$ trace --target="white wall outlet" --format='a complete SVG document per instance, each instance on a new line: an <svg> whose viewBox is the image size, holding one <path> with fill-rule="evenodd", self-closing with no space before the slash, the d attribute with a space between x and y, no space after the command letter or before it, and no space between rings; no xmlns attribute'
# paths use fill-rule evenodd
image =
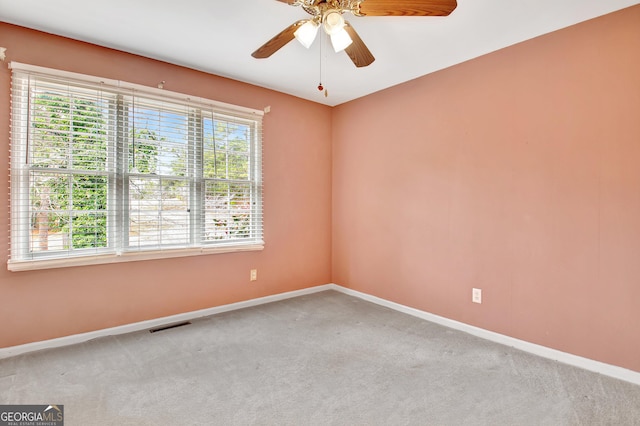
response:
<svg viewBox="0 0 640 426"><path fill-rule="evenodd" d="M482 302L482 290L477 288L473 288L472 291L472 302L475 303L481 304Z"/></svg>
<svg viewBox="0 0 640 426"><path fill-rule="evenodd" d="M251 269L250 272L250 281L256 281L257 279L257 269Z"/></svg>

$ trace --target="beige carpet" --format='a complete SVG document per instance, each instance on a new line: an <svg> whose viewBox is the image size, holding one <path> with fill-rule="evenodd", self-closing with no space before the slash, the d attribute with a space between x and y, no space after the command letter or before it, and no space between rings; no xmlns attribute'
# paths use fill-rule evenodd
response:
<svg viewBox="0 0 640 426"><path fill-rule="evenodd" d="M144 332L99 339L78 345L0 360L0 404L64 404L66 425L487 425L640 425L640 387L537 357L409 316L333 291L325 292L205 318L186 326L154 333Z"/></svg>

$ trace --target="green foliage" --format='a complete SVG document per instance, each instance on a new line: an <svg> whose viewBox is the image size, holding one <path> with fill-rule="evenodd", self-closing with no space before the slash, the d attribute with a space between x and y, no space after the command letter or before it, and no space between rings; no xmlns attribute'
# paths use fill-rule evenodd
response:
<svg viewBox="0 0 640 426"><path fill-rule="evenodd" d="M60 248L81 248L104 247L107 242L106 213L107 187L107 177L97 174L78 174L84 172L97 172L106 171L108 154L106 125L102 106L94 101L51 93L41 93L34 99L33 141L30 151L32 167L45 168L45 171L31 173L31 197L32 209L38 218L31 223L39 228L46 227L46 233L64 233L65 246ZM47 172L46 169L58 169L60 173ZM74 174L61 173L65 170L74 171Z"/></svg>
<svg viewBox="0 0 640 426"><path fill-rule="evenodd" d="M163 141L155 132L148 129L143 128L141 129L131 130L131 142L129 145L129 171L142 174L153 174L157 173L158 161L158 142Z"/></svg>
<svg viewBox="0 0 640 426"><path fill-rule="evenodd" d="M249 164L250 141L248 131L249 127L223 121L211 120L207 120L205 127L210 131L205 133L203 161L203 174L205 178L209 178L239 180L246 180L250 179Z"/></svg>

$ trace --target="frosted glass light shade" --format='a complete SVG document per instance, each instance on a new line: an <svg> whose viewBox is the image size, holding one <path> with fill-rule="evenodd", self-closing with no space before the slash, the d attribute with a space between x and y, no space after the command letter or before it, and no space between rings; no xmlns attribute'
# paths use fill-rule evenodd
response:
<svg viewBox="0 0 640 426"><path fill-rule="evenodd" d="M313 20L309 20L298 28L294 33L294 37L306 48L309 49L315 39L318 31L319 25L315 22Z"/></svg>
<svg viewBox="0 0 640 426"><path fill-rule="evenodd" d="M352 42L351 38L344 28L330 35L331 39L331 42L335 52L337 53L342 51L349 46Z"/></svg>

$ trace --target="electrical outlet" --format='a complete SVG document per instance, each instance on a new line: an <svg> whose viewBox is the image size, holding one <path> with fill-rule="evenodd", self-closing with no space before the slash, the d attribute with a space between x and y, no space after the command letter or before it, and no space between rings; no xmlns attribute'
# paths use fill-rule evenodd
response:
<svg viewBox="0 0 640 426"><path fill-rule="evenodd" d="M254 269L250 270L250 281L256 281L257 279L257 269Z"/></svg>
<svg viewBox="0 0 640 426"><path fill-rule="evenodd" d="M473 288L472 291L472 302L475 303L481 304L482 302L482 290L477 288Z"/></svg>

